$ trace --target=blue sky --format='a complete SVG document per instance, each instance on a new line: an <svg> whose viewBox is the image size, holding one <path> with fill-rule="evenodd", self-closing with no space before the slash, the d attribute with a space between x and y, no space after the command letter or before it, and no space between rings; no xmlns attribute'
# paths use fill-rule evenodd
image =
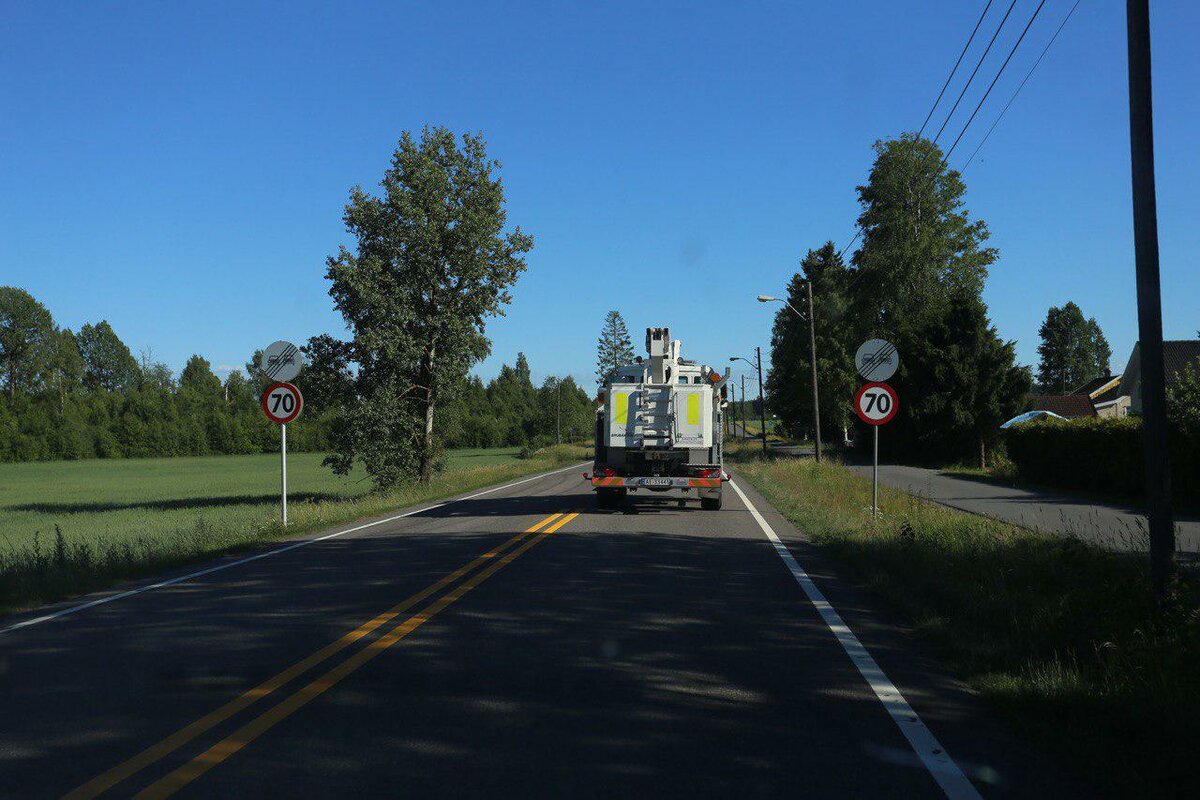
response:
<svg viewBox="0 0 1200 800"><path fill-rule="evenodd" d="M870 169L872 141L918 127L984 3L983 2L673 3L7 3L0 38L0 237L0 282L30 289L66 327L106 318L135 352L147 348L177 370L194 351L218 365L240 365L254 349L275 340L344 330L327 295L323 259L347 240L340 218L350 185L375 186L401 131L431 123L484 133L503 168L511 221L534 235L537 243L507 316L489 325L495 355L477 369L486 378L523 349L537 376L568 372L590 382L596 337L606 310L622 311L639 346L645 325L670 325L690 356L714 363L768 343L771 313L753 295L780 292L807 248L850 239L857 210L854 189ZM1049 306L1073 300L1101 323L1120 371L1137 334L1130 211L1124 3L1085 0L966 176L970 212L988 222L1001 255L984 292L994 321L1025 363L1036 363L1037 327ZM1200 105L1197 3L1154 3L1156 134L1165 334L1190 339L1200 325L1196 186L1200 170L1193 141ZM968 154L1074 0L1051 0L959 150ZM1037 1L1021 0L982 75L991 75Z"/></svg>

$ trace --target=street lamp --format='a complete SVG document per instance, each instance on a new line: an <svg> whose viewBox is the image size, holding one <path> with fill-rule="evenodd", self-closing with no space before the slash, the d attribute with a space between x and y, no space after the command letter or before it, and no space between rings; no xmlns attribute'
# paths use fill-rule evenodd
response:
<svg viewBox="0 0 1200 800"><path fill-rule="evenodd" d="M813 310L813 302L811 281L805 280L809 312L808 316L810 339L810 358L812 382L815 459L819 464L821 460L821 439L815 338L815 326ZM768 295L758 295L757 300L763 303L775 301L782 303L802 320L804 316L791 305L787 300Z"/></svg>
<svg viewBox="0 0 1200 800"><path fill-rule="evenodd" d="M762 449L765 456L767 453L767 436L765 410L765 395L763 389L763 378L761 360L761 348L756 346L755 350L757 363L753 362L746 358L733 356L729 358L731 362L739 360L744 361L754 367L757 374L759 391L760 405L760 417L762 428Z"/></svg>

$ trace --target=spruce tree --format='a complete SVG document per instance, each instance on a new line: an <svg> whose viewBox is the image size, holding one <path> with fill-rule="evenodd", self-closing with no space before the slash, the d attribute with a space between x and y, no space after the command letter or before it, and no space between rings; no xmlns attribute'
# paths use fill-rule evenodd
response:
<svg viewBox="0 0 1200 800"><path fill-rule="evenodd" d="M610 374L619 367L633 361L634 355L632 344L625 322L618 311L612 310L606 316L597 345L597 381L604 384Z"/></svg>

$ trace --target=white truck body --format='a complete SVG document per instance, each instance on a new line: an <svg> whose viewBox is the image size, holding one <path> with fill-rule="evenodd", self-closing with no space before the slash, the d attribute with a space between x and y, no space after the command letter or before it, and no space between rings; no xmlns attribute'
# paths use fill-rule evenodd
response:
<svg viewBox="0 0 1200 800"><path fill-rule="evenodd" d="M681 342L671 340L667 328L648 328L646 344L649 357L617 368L604 383L604 399L597 416L595 473L590 478L602 505L609 504L629 491L682 489L685 493L695 489L705 508L720 507L721 483L729 478L722 468L723 387L728 378L728 368L722 376L710 368L681 357Z"/></svg>

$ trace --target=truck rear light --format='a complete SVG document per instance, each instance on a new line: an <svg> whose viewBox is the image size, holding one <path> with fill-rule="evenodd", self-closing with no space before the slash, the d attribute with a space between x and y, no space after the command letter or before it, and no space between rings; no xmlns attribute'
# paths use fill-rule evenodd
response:
<svg viewBox="0 0 1200 800"><path fill-rule="evenodd" d="M699 470L698 477L705 478L713 478L720 477L720 468L708 468Z"/></svg>
<svg viewBox="0 0 1200 800"><path fill-rule="evenodd" d="M617 472L615 468L609 467L603 468L603 477L613 477L617 476Z"/></svg>

